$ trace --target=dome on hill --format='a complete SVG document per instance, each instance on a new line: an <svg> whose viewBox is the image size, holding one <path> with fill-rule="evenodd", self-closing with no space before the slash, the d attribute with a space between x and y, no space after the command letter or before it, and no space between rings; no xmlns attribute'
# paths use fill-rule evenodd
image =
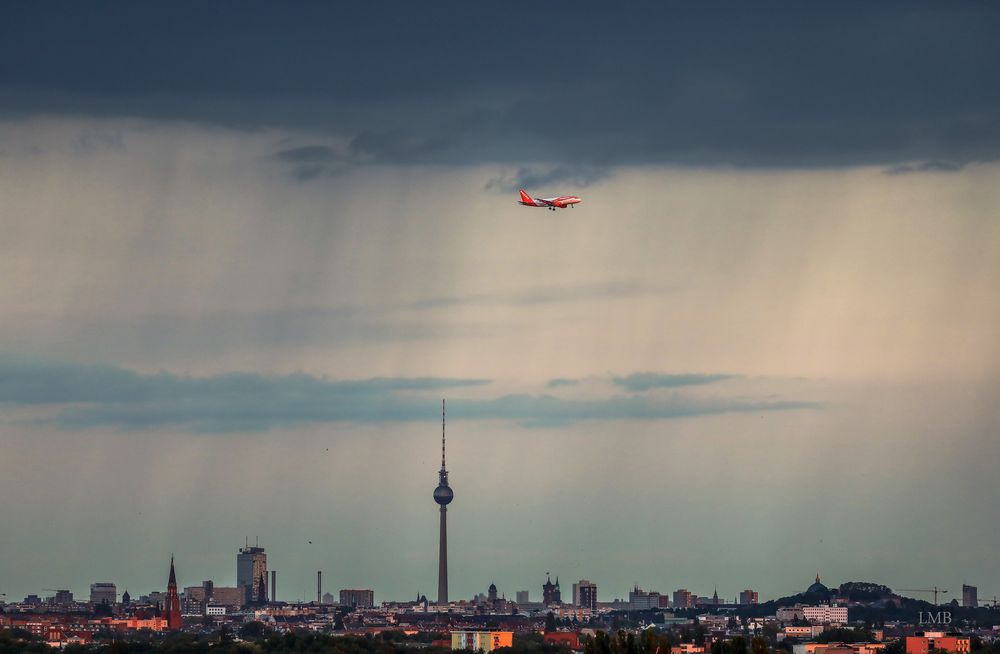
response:
<svg viewBox="0 0 1000 654"><path fill-rule="evenodd" d="M829 593L829 589L821 583L819 574L817 573L814 583L807 588L805 592L808 593Z"/></svg>

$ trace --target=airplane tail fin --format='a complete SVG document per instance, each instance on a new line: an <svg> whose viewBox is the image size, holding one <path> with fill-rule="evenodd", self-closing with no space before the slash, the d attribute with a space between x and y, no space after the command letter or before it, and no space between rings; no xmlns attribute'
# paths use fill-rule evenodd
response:
<svg viewBox="0 0 1000 654"><path fill-rule="evenodd" d="M533 199L526 193L524 189L520 189L520 196L521 202L532 204L534 203Z"/></svg>

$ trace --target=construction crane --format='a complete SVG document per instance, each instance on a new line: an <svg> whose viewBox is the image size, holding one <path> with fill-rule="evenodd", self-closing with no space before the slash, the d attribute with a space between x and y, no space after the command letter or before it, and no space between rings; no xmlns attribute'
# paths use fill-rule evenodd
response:
<svg viewBox="0 0 1000 654"><path fill-rule="evenodd" d="M933 604L938 607L938 594L945 594L950 591L946 590L940 589L936 586L931 589L895 589L899 592L911 592L932 593L934 598Z"/></svg>

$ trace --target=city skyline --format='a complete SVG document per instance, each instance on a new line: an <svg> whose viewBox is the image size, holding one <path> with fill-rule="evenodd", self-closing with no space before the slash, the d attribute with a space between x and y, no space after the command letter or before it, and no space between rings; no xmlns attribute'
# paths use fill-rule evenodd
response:
<svg viewBox="0 0 1000 654"><path fill-rule="evenodd" d="M805 587L818 570L829 583L872 581L905 588L977 586L985 597L1000 593L994 549L1000 397L1000 99L992 63L1000 59L1000 6L972 1L936 5L892 0L864 9L839 3L777 3L758 8L663 3L614 12L601 3L554 3L516 10L501 5L368 6L254 4L242 13L186 2L122 8L105 16L84 5L7 7L0 25L0 487L0 593L16 599L44 588L86 589L103 580L136 593L164 587L163 568L174 553L181 587L210 579L235 587L234 551L258 536L284 599L313 598L318 569L328 590L373 588L378 598L436 597L446 543L448 599L472 597L494 582L507 598L552 577L596 582L603 599L633 588L733 595L749 588L770 599ZM538 197L574 193L585 200L571 211L530 211L516 204L519 186ZM438 401L447 396L448 465L437 459ZM428 495L433 472L458 494L445 513ZM562 25L559 38L544 38L524 25Z"/></svg>

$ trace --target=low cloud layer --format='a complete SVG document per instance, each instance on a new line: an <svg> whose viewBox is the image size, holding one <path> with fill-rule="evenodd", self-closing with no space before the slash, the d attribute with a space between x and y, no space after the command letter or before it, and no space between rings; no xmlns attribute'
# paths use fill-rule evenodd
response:
<svg viewBox="0 0 1000 654"><path fill-rule="evenodd" d="M480 305L530 306L601 300L608 300L657 295L671 292L673 288L636 281L621 280L616 281L560 286L541 286L461 296L445 296L426 299L410 304L408 308L415 309L431 309L455 306Z"/></svg>
<svg viewBox="0 0 1000 654"><path fill-rule="evenodd" d="M53 407L54 413L40 420L67 428L112 427L135 430L170 427L199 432L265 431L280 425L335 422L369 423L437 420L437 404L426 393L461 394L461 390L489 384L485 379L411 378L375 378L359 380L333 380L302 374L280 376L249 373L233 373L204 377L187 377L166 373L145 375L115 366L7 359L0 362L0 407ZM656 420L735 413L815 408L820 405L810 402L744 398L705 398L675 394L663 397L613 396L596 399L565 399L546 395L511 394L485 399L452 399L448 414L454 419L511 421L527 426L557 426L592 420Z"/></svg>
<svg viewBox="0 0 1000 654"><path fill-rule="evenodd" d="M663 374L644 372L646 373L635 373L627 376L614 378L613 383L631 392L639 392L662 388L671 388L709 384L733 378L733 375L719 374Z"/></svg>

